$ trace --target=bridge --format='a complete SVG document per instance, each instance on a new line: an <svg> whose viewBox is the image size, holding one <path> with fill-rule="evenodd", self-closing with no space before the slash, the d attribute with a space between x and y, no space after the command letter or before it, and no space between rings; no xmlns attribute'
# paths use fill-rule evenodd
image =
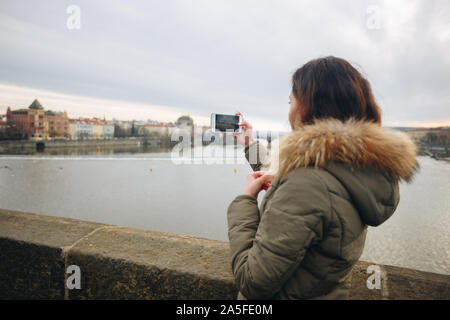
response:
<svg viewBox="0 0 450 320"><path fill-rule="evenodd" d="M147 231L65 218L0 209L0 299L236 299L237 292L231 270L229 246L227 242L154 231ZM355 266L352 273L351 299L450 299L450 275L438 274L360 261ZM80 288L68 288L67 283L71 268L80 268ZM378 265L381 286L369 289L367 283L371 274L369 270Z"/></svg>

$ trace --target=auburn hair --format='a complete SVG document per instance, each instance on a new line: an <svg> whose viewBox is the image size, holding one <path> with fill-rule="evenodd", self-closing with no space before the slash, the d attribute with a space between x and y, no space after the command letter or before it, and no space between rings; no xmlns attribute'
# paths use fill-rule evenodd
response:
<svg viewBox="0 0 450 320"><path fill-rule="evenodd" d="M328 118L334 118L343 121L352 118L359 120L365 120L381 124L381 111L374 98L370 84L351 64L344 59L331 56L315 59L308 62L300 68L296 70L292 77L292 92L299 104L299 118L302 124L309 124L313 123L315 119Z"/></svg>

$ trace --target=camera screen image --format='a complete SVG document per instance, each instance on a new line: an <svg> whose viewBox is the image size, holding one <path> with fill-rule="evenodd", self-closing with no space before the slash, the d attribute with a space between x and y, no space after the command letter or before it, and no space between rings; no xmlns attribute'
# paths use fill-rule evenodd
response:
<svg viewBox="0 0 450 320"><path fill-rule="evenodd" d="M217 114L216 117L216 127L215 125L216 130L224 132L232 130L232 131L236 131L239 130L239 116L231 115L225 115Z"/></svg>

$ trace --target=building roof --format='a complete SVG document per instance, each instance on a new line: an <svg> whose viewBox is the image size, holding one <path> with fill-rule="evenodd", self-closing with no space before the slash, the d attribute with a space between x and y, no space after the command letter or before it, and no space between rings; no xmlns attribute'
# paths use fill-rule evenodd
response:
<svg viewBox="0 0 450 320"><path fill-rule="evenodd" d="M176 120L176 125L180 125L184 123L185 124L189 125L193 125L193 119L189 116L188 115L184 115L180 117Z"/></svg>
<svg viewBox="0 0 450 320"><path fill-rule="evenodd" d="M45 110L45 115L50 116L64 116L64 112L57 111L53 111L50 110L46 111Z"/></svg>
<svg viewBox="0 0 450 320"><path fill-rule="evenodd" d="M26 114L28 113L28 109L22 109L24 108L20 109L19 109L11 111L12 114Z"/></svg>
<svg viewBox="0 0 450 320"><path fill-rule="evenodd" d="M43 108L39 101L36 98L29 107L29 109L40 109L42 110Z"/></svg>

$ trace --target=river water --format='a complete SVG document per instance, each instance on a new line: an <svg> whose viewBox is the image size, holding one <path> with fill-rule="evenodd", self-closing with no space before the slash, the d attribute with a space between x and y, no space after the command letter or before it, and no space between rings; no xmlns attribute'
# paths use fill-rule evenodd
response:
<svg viewBox="0 0 450 320"><path fill-rule="evenodd" d="M208 162L176 164L168 152L154 153L124 152L118 153L97 151L86 155L0 155L0 208L58 216L136 228L182 234L227 241L227 229L226 210L229 204L242 190L246 176L251 170L244 158L241 150L231 151L230 163L210 163L221 161L212 157ZM361 259L378 263L393 265L446 274L450 274L450 164L425 157L418 157L422 169L412 184L401 183L401 199L398 209L391 219L377 228L369 228L366 246Z"/></svg>

